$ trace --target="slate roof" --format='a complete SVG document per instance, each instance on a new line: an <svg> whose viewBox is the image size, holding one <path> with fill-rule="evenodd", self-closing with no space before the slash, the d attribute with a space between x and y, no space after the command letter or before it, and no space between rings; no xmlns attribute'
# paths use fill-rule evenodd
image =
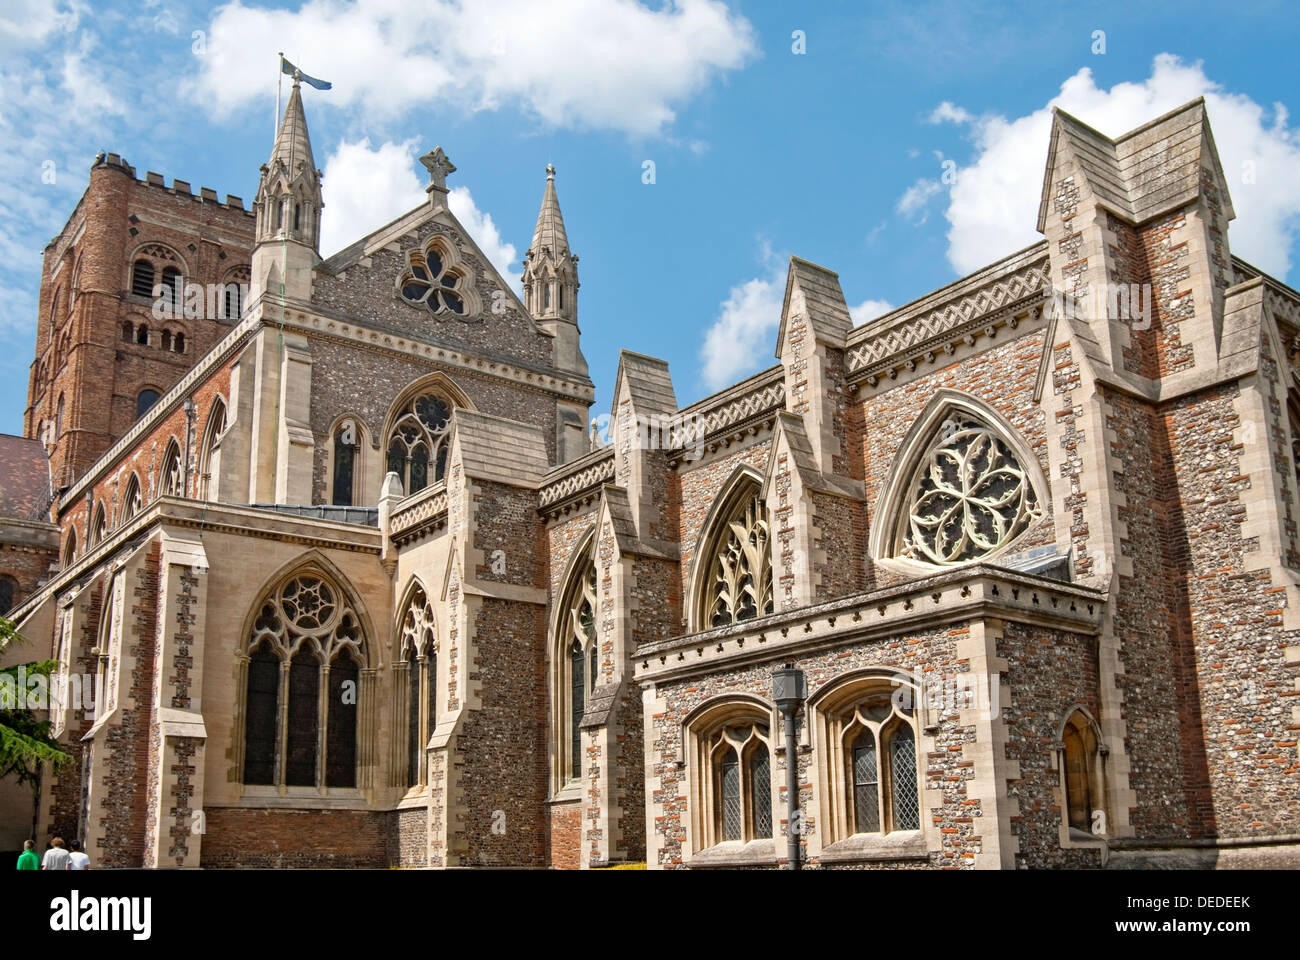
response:
<svg viewBox="0 0 1300 960"><path fill-rule="evenodd" d="M42 445L39 440L0 433L0 517L20 519L47 519L39 514L48 508L50 496L50 480L48 460Z"/></svg>

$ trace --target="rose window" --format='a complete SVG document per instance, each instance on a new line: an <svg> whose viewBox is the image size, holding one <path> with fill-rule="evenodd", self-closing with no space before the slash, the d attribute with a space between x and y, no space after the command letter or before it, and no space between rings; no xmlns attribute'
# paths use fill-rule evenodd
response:
<svg viewBox="0 0 1300 960"><path fill-rule="evenodd" d="M459 271L452 269L449 260L436 245L422 250L412 250L407 255L408 267L399 280L399 288L402 298L412 305L423 305L435 314L447 312L462 315L466 312L465 297L461 286L463 278Z"/></svg>
<svg viewBox="0 0 1300 960"><path fill-rule="evenodd" d="M943 566L976 560L995 552L1023 533L1043 513L1029 478L1009 446L990 428L969 415L954 415L945 420L929 450L915 470L902 523L901 554L905 557Z"/></svg>

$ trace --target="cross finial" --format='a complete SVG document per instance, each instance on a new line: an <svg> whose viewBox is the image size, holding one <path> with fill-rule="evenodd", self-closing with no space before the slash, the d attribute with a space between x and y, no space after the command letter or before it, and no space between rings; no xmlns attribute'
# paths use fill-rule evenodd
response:
<svg viewBox="0 0 1300 960"><path fill-rule="evenodd" d="M451 162L441 147L437 146L434 150L420 158L420 161L430 173L430 185L425 189L427 193L434 190L446 191L445 181L447 176L457 169Z"/></svg>
<svg viewBox="0 0 1300 960"><path fill-rule="evenodd" d="M556 170L552 163L548 163L545 169L547 175L547 179L550 180L554 179L555 174Z"/></svg>

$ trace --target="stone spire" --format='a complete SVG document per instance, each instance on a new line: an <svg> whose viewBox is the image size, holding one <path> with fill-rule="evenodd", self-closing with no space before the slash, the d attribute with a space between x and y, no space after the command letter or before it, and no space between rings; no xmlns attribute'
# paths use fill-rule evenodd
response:
<svg viewBox="0 0 1300 960"><path fill-rule="evenodd" d="M529 252L538 251L548 247L557 256L568 254L568 242L554 184L555 168L549 162L546 168L547 177L544 195Z"/></svg>
<svg viewBox="0 0 1300 960"><path fill-rule="evenodd" d="M320 213L323 206L320 187L321 172L316 169L303 107L299 82L296 76L268 163L262 166L256 204L258 242L290 240L305 244L318 252Z"/></svg>
<svg viewBox="0 0 1300 960"><path fill-rule="evenodd" d="M523 261L524 269L522 279L525 305L542 329L555 337L554 363L557 368L587 374L587 367L578 343L577 308L578 275L577 270L578 257L571 253L554 183L556 169L549 163L546 168L546 184L533 238Z"/></svg>
<svg viewBox="0 0 1300 960"><path fill-rule="evenodd" d="M320 171L315 167L301 95L299 79L295 77L290 96L268 162L261 167L261 176L254 206L256 221L251 290L253 298L263 293L303 300L310 300L312 269L319 263L320 217L323 206Z"/></svg>
<svg viewBox="0 0 1300 960"><path fill-rule="evenodd" d="M549 163L546 168L546 185L532 241L525 255L523 281L526 305L535 318L565 320L577 324L577 257L571 254L554 182L555 168Z"/></svg>

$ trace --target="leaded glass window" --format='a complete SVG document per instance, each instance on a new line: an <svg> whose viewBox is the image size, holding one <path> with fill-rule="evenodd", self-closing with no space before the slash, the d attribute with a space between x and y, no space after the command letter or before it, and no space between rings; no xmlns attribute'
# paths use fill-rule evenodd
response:
<svg viewBox="0 0 1300 960"><path fill-rule="evenodd" d="M243 718L245 784L272 784L277 774L284 786L356 786L358 705L361 693L360 672L367 661L365 641L358 616L343 591L319 573L308 571L286 578L261 601L247 644L246 698ZM280 702L280 674L287 662L287 702ZM273 760L278 753L283 762L277 773ZM324 664L330 663L327 689Z"/></svg>
<svg viewBox="0 0 1300 960"><path fill-rule="evenodd" d="M286 773L286 786L316 786L320 664L310 649L303 647L292 658L289 673L289 710L287 730Z"/></svg>
<svg viewBox="0 0 1300 960"><path fill-rule="evenodd" d="M441 395L431 392L417 396L405 404L396 419L390 432L387 450L387 470L396 473L402 479L404 492L409 495L422 489L431 482L443 479L445 475L452 403Z"/></svg>
<svg viewBox="0 0 1300 960"><path fill-rule="evenodd" d="M851 705L843 717L844 760L848 775L846 799L851 818L848 828L850 833L880 833L920 829L919 790L917 779L916 739L913 725L913 709L908 699L881 693Z"/></svg>
<svg viewBox="0 0 1300 960"><path fill-rule="evenodd" d="M919 801L916 770L916 750L914 733L908 723L897 723L894 728L890 741L891 774L890 778L892 807L894 827L899 830L919 830Z"/></svg>
<svg viewBox="0 0 1300 960"><path fill-rule="evenodd" d="M274 769L276 738L278 726L278 702L280 662L271 649L269 642L262 642L253 652L248 665L246 703L246 741L244 759L244 783L270 785L274 783Z"/></svg>
<svg viewBox="0 0 1300 960"><path fill-rule="evenodd" d="M588 543L576 561L563 597L561 617L558 626L562 668L556 673L558 710L556 716L557 728L564 730L564 736L556 746L562 782L580 777L582 770L581 725L591 693L597 685L599 674L599 642L596 618L598 575L592 548Z"/></svg>
<svg viewBox="0 0 1300 960"><path fill-rule="evenodd" d="M900 523L900 556L942 566L975 561L996 551L1015 539L1043 514L1028 474L1010 445L998 432L972 414L957 411L944 420L908 481L908 493Z"/></svg>
<svg viewBox="0 0 1300 960"><path fill-rule="evenodd" d="M359 667L350 650L344 646L330 665L327 736L327 757L326 784L330 787L356 787L357 730L357 695L359 688Z"/></svg>
<svg viewBox="0 0 1300 960"><path fill-rule="evenodd" d="M576 638L570 649L570 757L571 765L569 774L572 779L581 776L581 725L585 710L586 688L585 654Z"/></svg>
<svg viewBox="0 0 1300 960"><path fill-rule="evenodd" d="M715 731L706 741L708 762L713 770L715 809L713 813L715 841L746 841L771 838L772 830L770 750L766 727L755 721L730 723Z"/></svg>
<svg viewBox="0 0 1300 960"><path fill-rule="evenodd" d="M853 752L854 790L854 808L858 832L878 832L880 828L879 805L879 780L875 734L869 730L863 730Z"/></svg>
<svg viewBox="0 0 1300 960"><path fill-rule="evenodd" d="M722 838L727 841L741 839L743 827L743 810L740 786L741 781L739 760L733 754L721 764L721 786L720 795L722 806Z"/></svg>
<svg viewBox="0 0 1300 960"><path fill-rule="evenodd" d="M407 255L407 268L398 281L398 289L403 299L413 305L426 307L432 314L448 314L462 315L466 312L465 275L461 268L453 266L447 249L435 239L423 248L409 251Z"/></svg>
<svg viewBox="0 0 1300 960"><path fill-rule="evenodd" d="M401 656L406 664L407 786L412 787L424 782L427 773L424 762L425 750L436 722L437 676L436 612L425 590L417 585L412 592L401 622ZM421 690L428 692L422 702Z"/></svg>
<svg viewBox="0 0 1300 960"><path fill-rule="evenodd" d="M770 756L764 744L752 751L750 776L754 826L753 833L755 838L772 838L772 830Z"/></svg>
<svg viewBox="0 0 1300 960"><path fill-rule="evenodd" d="M355 424L344 424L336 431L334 443L334 454L332 500L333 505L350 506L354 504L354 468L357 451L355 428Z"/></svg>

